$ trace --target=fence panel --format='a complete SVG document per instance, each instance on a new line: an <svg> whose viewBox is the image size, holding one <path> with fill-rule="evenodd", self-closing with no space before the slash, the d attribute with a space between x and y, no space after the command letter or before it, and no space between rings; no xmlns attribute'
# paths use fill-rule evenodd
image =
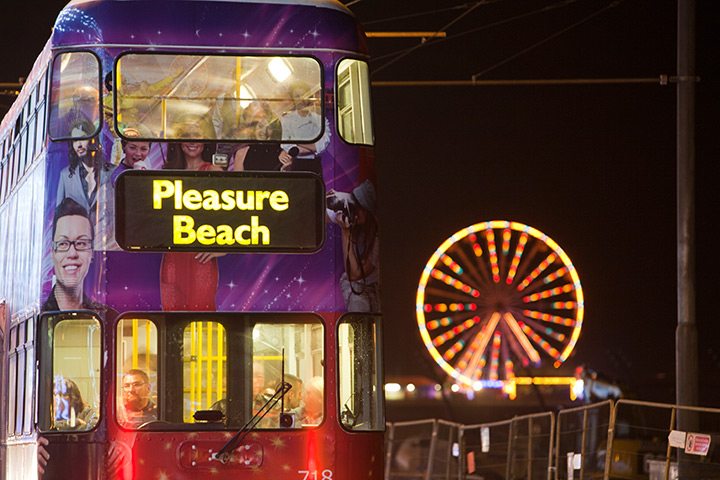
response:
<svg viewBox="0 0 720 480"><path fill-rule="evenodd" d="M609 433L613 412L613 402L608 400L600 403L587 406L563 410L559 412L557 420L557 443L555 464L557 480L568 480L594 478L604 478L606 466L606 455Z"/></svg>
<svg viewBox="0 0 720 480"><path fill-rule="evenodd" d="M458 460L453 454L453 446L458 440L458 425L450 422L432 419L412 422L398 422L389 426L386 441L386 480L454 480L458 478Z"/></svg>
<svg viewBox="0 0 720 480"><path fill-rule="evenodd" d="M460 427L461 443L461 478L472 480L548 480L550 475L551 455L553 442L554 420L553 413L547 413L518 417L505 421Z"/></svg>
<svg viewBox="0 0 720 480"><path fill-rule="evenodd" d="M612 431L612 460L609 470L609 479L646 479L650 480L699 479L718 480L720 475L720 409L696 408L636 401L620 400L615 407L614 424ZM677 415L686 415L692 426L690 432L677 431ZM668 441L673 430L673 444ZM695 454L686 453L694 450Z"/></svg>

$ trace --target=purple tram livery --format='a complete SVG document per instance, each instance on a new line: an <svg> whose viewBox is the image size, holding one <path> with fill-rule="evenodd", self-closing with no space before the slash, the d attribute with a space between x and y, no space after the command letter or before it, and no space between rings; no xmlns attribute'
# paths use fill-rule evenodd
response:
<svg viewBox="0 0 720 480"><path fill-rule="evenodd" d="M382 478L384 410L377 215L367 47L364 33L351 13L336 0L72 0L59 14L51 36L0 129L0 479L184 479L229 478L321 480Z"/></svg>

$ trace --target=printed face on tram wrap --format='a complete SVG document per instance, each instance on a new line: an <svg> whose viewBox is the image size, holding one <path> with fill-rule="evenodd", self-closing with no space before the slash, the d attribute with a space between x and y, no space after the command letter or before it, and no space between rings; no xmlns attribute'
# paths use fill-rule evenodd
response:
<svg viewBox="0 0 720 480"><path fill-rule="evenodd" d="M58 218L54 239L54 246L52 256L56 276L58 283L67 288L74 288L81 286L88 271L92 256L92 232L89 220L81 215L71 215ZM67 247L67 251L62 251Z"/></svg>
<svg viewBox="0 0 720 480"><path fill-rule="evenodd" d="M78 157L83 157L87 154L90 141L88 140L77 140L72 142L73 148Z"/></svg>
<svg viewBox="0 0 720 480"><path fill-rule="evenodd" d="M144 162L149 154L150 148L150 142L128 142L123 149L125 156L124 162L130 167L134 167L137 162Z"/></svg>

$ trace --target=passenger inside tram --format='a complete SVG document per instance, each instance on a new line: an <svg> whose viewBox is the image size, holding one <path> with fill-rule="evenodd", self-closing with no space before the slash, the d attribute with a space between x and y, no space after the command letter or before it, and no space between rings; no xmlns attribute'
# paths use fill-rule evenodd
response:
<svg viewBox="0 0 720 480"><path fill-rule="evenodd" d="M94 427L98 419L97 414L83 399L80 390L75 382L66 378L59 377L55 382L54 393L54 425L56 430L89 430Z"/></svg>
<svg viewBox="0 0 720 480"><path fill-rule="evenodd" d="M154 421L158 419L157 405L151 399L152 389L148 375L143 370L137 369L132 369L125 374L122 381L122 406L118 410L118 420L121 425L127 428L138 428L149 422Z"/></svg>

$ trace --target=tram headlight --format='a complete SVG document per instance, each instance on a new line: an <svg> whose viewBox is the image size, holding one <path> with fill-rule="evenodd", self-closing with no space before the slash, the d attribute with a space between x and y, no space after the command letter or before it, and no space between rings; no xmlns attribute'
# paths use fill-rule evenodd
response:
<svg viewBox="0 0 720 480"><path fill-rule="evenodd" d="M295 427L295 413L281 413L279 417L279 424L280 428L287 428L287 429Z"/></svg>

